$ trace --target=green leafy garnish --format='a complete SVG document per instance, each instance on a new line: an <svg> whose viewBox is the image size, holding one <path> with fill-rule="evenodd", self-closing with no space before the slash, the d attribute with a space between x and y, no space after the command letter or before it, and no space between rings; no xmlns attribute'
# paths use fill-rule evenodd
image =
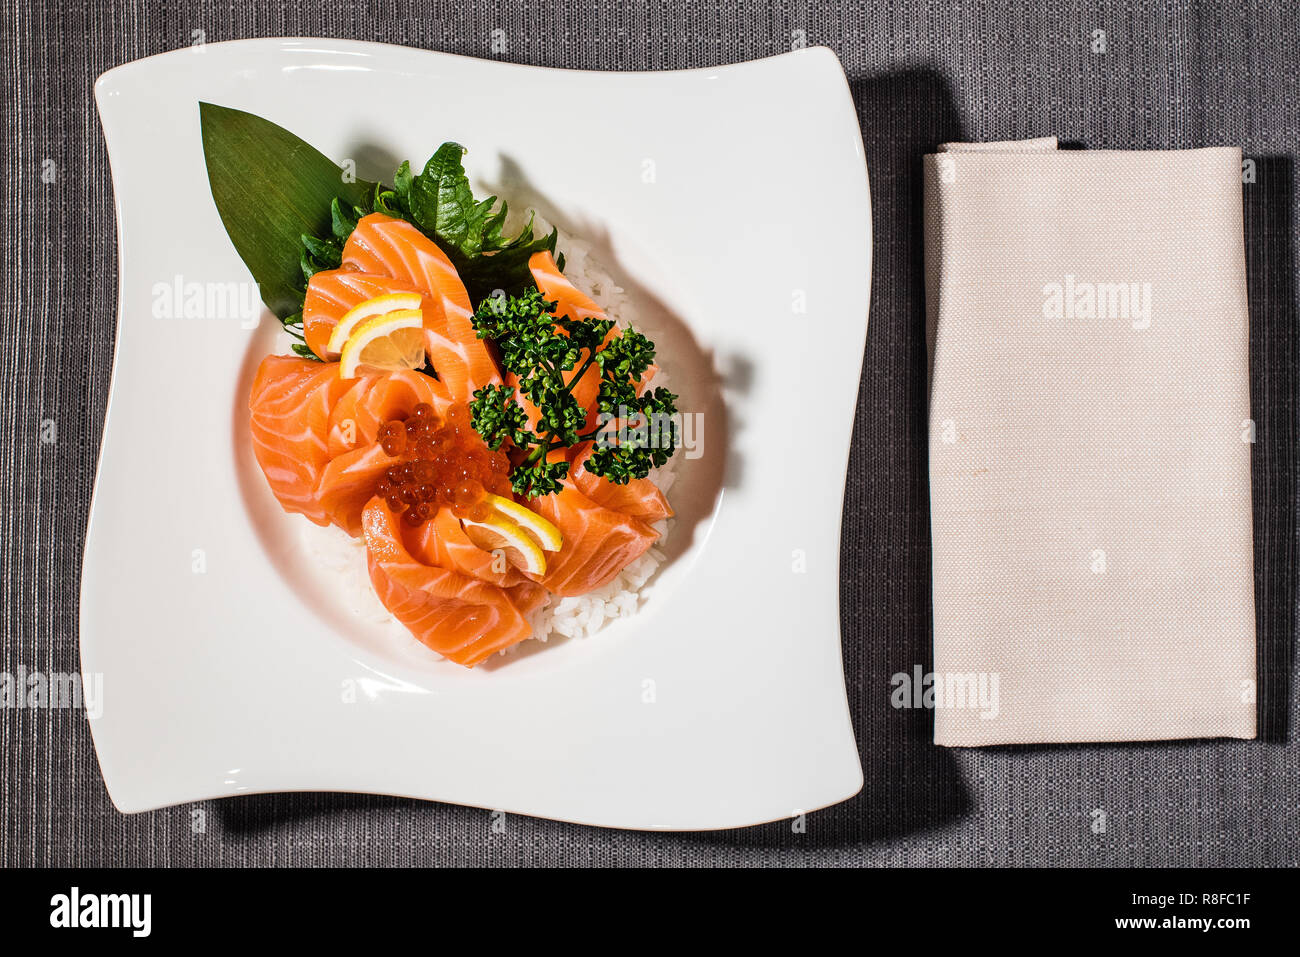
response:
<svg viewBox="0 0 1300 957"><path fill-rule="evenodd" d="M676 451L675 395L662 388L637 396L637 385L655 357L654 344L642 334L627 328L612 336L613 320L577 320L553 315L556 305L535 288L517 296L491 296L479 304L472 321L479 337L495 343L504 370L516 376L519 391L539 411L536 426L530 430L524 409L515 401L515 389L502 385L478 389L470 406L473 426L494 451L507 442L520 453L510 476L516 493L532 497L557 492L568 471L568 462L548 462L550 453L590 440L597 445L585 467L619 485L647 476L651 467L662 465ZM584 408L573 394L575 384L588 374L600 377L596 410ZM583 432L593 411L598 412L596 428Z"/></svg>
<svg viewBox="0 0 1300 957"><path fill-rule="evenodd" d="M330 202L330 233L326 237L304 234L300 235L300 267L305 284L317 272L341 267L344 245L362 216L366 215L371 211L372 201L346 208L337 197ZM376 193L382 188L377 186Z"/></svg>
<svg viewBox="0 0 1300 957"><path fill-rule="evenodd" d="M631 424L618 429L616 445L613 435L606 442L598 441L585 467L594 474L603 476L615 484L625 484L633 478L645 478L652 467L663 466L676 450L678 437L675 419L677 396L661 388L648 391L627 406Z"/></svg>
<svg viewBox="0 0 1300 957"><path fill-rule="evenodd" d="M509 295L521 291L532 281L527 266L529 257L539 251L555 251L556 230L544 237L534 237L532 216L513 238L502 235L509 207L494 196L476 201L461 162L466 149L458 143L446 142L436 151L419 174L413 174L409 162L404 162L394 176L393 207L437 242L451 260L475 304L499 290Z"/></svg>
<svg viewBox="0 0 1300 957"><path fill-rule="evenodd" d="M443 243L468 257L480 254L484 249L484 235L493 219L494 197L481 201L475 201L461 162L465 149L457 143L448 142L443 144L428 161L420 175L413 175L409 162L403 162L394 177L394 190L403 208L426 234L440 237ZM497 221L496 232L499 239L500 225Z"/></svg>

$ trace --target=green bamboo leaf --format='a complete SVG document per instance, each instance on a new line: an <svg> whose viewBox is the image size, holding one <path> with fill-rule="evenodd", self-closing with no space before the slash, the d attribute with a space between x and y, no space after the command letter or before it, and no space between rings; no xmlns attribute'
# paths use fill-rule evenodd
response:
<svg viewBox="0 0 1300 957"><path fill-rule="evenodd" d="M327 236L334 232L333 211L336 199L355 207L369 208L377 184L357 179L347 182L343 169L300 138L272 122L243 111L200 102L201 132L211 191L221 219L235 247L257 283L266 306L282 320L302 307L303 268L300 259L304 236Z"/></svg>

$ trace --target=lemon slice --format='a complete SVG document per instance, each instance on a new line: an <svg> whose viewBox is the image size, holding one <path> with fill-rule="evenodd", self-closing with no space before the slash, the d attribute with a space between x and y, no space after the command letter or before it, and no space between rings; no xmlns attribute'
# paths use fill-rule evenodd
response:
<svg viewBox="0 0 1300 957"><path fill-rule="evenodd" d="M465 534L475 546L485 551L503 550L507 561L524 572L537 576L544 575L546 570L545 554L532 537L520 524L494 513L479 521L461 519Z"/></svg>
<svg viewBox="0 0 1300 957"><path fill-rule="evenodd" d="M363 321L354 328L341 350L339 371L342 378L354 378L361 374L422 368L425 363L425 341L421 311L414 309L402 309L388 312Z"/></svg>
<svg viewBox="0 0 1300 957"><path fill-rule="evenodd" d="M554 552L559 551L563 543L562 535L558 528L541 516L522 505L508 498L488 493L486 501L498 515L515 523L531 536L537 545L545 551Z"/></svg>
<svg viewBox="0 0 1300 957"><path fill-rule="evenodd" d="M326 358L336 358L340 355L344 345L354 329L363 322L374 317L400 310L419 310L423 298L417 293L392 293L374 297L364 301L344 314L332 331L326 347Z"/></svg>

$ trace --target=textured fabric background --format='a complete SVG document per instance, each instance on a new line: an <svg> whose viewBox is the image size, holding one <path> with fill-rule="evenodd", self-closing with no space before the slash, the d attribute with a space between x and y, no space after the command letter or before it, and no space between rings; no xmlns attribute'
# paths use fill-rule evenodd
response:
<svg viewBox="0 0 1300 957"><path fill-rule="evenodd" d="M858 798L810 817L804 834L784 824L700 836L612 832L515 817L497 834L486 811L368 796L310 795L257 796L124 818L106 798L83 714L56 710L0 710L1 860L6 864L264 865L269 864L1027 864L1152 865L1300 864L1300 745L1294 725L1300 687L1296 679L1296 153L1300 137L1300 14L1283 0L1246 5L1161 3L889 3L745 5L721 2L552 3L140 2L107 5L3 1L3 120L0 295L0 553L3 563L0 670L76 671L79 562L110 371L116 289L111 183L90 87L97 74L123 62L188 44L200 29L208 41L265 35L319 35L372 39L488 58L494 30L504 31L510 61L590 69L657 69L711 65L780 53L799 41L834 47L851 78L871 173L875 222L874 294L845 505L842 604L847 681L867 782ZM1245 188L1251 312L1252 397L1259 432L1253 460L1261 741L946 751L932 746L929 714L889 707L889 675L931 660L923 299L919 203L920 156L944 141L1013 139L1047 134L1098 149L1238 145L1256 162L1256 181ZM1090 51L1093 30L1105 30L1106 53ZM40 441L47 419L57 424L57 442Z"/></svg>

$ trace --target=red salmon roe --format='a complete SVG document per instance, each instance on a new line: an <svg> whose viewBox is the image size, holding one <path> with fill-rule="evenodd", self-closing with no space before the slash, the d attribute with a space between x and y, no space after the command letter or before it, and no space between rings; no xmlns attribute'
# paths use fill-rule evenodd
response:
<svg viewBox="0 0 1300 957"><path fill-rule="evenodd" d="M512 493L509 478L510 460L503 451L491 451L473 429L467 405L454 405L448 411L446 424L440 424L436 410L428 403L419 403L407 419L394 419L382 424L377 437L384 453L402 460L389 467L379 479L375 491L409 527L418 527L434 515L439 507L449 507L457 517L481 521L491 512L486 500L487 493L509 497Z"/></svg>
<svg viewBox="0 0 1300 957"><path fill-rule="evenodd" d="M378 440L385 453L391 456L399 456L406 450L407 440L406 430L400 422L390 421L381 427L378 434Z"/></svg>

